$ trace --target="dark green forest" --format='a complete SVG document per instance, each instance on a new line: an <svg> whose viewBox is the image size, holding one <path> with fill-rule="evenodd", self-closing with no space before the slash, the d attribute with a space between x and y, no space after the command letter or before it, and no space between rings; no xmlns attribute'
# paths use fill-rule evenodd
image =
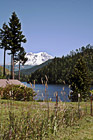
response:
<svg viewBox="0 0 93 140"><path fill-rule="evenodd" d="M56 58L56 57L47 65L42 68L37 70L33 73L28 76L26 75L21 76L21 80L24 81L28 81L33 83L34 79L36 83L41 83L41 81L44 83L46 79L45 79L47 74L48 79L48 83L51 84L69 84L70 75L73 73L73 68L76 63L80 57L84 57L83 58L86 63L87 68L91 83L92 85L93 83L93 46L91 46L90 44L85 47L82 47L78 49L75 50L77 51L71 51L69 55L65 56L62 56L62 58Z"/></svg>

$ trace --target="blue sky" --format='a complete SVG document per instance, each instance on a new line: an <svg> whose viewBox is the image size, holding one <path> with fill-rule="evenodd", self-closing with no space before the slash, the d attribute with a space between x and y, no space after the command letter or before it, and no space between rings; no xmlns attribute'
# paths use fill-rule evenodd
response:
<svg viewBox="0 0 93 140"><path fill-rule="evenodd" d="M14 11L15 11L22 25L22 30L27 39L27 43L23 44L24 49L25 48L26 52L37 52L44 51L55 57L61 57L61 56L69 54L70 51L82 47L80 46L85 46L88 44L93 44L93 0L0 0L0 29L5 21L8 25L9 19ZM0 50L0 64L3 63L3 50ZM7 56L6 63L9 62L10 58L11 57Z"/></svg>

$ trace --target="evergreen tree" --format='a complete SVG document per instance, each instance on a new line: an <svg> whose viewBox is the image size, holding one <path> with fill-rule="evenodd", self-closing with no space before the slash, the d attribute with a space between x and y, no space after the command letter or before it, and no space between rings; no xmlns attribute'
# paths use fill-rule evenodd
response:
<svg viewBox="0 0 93 140"><path fill-rule="evenodd" d="M90 87L90 80L88 74L88 69L84 60L81 56L76 63L74 67L73 72L71 75L70 79L70 83L72 92L71 91L70 97L71 101L78 101L78 94L80 94L80 97L82 101L83 99L86 100L89 98L90 94L89 95Z"/></svg>
<svg viewBox="0 0 93 140"><path fill-rule="evenodd" d="M23 47L22 46L17 56L16 58L15 56L15 62L19 62L19 71L18 78L20 81L20 64L24 65L28 59L28 58L25 57L26 53Z"/></svg>
<svg viewBox="0 0 93 140"><path fill-rule="evenodd" d="M5 22L2 27L2 29L0 29L0 41L1 39L0 44L0 48L3 49L4 49L4 58L3 71L3 76L5 76L5 62L6 54L6 50L10 49L9 48L8 40L9 36L8 37L9 28L6 24Z"/></svg>
<svg viewBox="0 0 93 140"><path fill-rule="evenodd" d="M18 18L15 12L13 12L11 18L10 17L9 28L10 28L9 33L9 38L10 36L9 40L9 44L12 56L12 79L14 79L14 57L16 54L16 53L20 51L21 47L21 42L25 43L26 42L26 38L25 37L22 33L21 28L21 23L20 23Z"/></svg>

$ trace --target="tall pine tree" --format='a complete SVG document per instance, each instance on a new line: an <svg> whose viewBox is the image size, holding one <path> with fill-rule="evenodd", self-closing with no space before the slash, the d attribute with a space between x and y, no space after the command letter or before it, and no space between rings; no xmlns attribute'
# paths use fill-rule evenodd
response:
<svg viewBox="0 0 93 140"><path fill-rule="evenodd" d="M78 101L78 94L80 94L81 101L82 100L87 100L89 98L90 94L89 95L90 89L90 81L88 73L88 69L84 60L81 56L76 63L74 67L73 72L71 75L70 79L71 89L73 92L72 91L70 97L71 101Z"/></svg>
<svg viewBox="0 0 93 140"><path fill-rule="evenodd" d="M8 34L9 30L9 28L6 24L5 22L2 27L2 29L0 29L0 48L3 49L4 49L4 58L3 71L3 76L5 76L5 62L6 54L6 50L10 49L9 48L8 40L9 38Z"/></svg>
<svg viewBox="0 0 93 140"><path fill-rule="evenodd" d="M9 31L9 38L10 36L9 40L9 44L11 52L12 58L12 79L14 79L14 56L15 56L17 52L19 52L21 48L21 43L23 43L21 42L26 43L26 39L24 35L22 33L21 28L21 24L15 12L13 12L11 18L10 19L9 26L10 30Z"/></svg>

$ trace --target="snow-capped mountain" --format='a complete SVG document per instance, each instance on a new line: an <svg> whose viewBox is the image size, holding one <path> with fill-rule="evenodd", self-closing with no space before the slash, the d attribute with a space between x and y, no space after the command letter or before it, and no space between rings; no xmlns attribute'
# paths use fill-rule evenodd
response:
<svg viewBox="0 0 93 140"><path fill-rule="evenodd" d="M35 65L39 65L50 59L54 58L53 57L45 52L34 53L30 52L26 54L26 56L28 59L28 61L24 64L26 65L30 65L34 66Z"/></svg>

